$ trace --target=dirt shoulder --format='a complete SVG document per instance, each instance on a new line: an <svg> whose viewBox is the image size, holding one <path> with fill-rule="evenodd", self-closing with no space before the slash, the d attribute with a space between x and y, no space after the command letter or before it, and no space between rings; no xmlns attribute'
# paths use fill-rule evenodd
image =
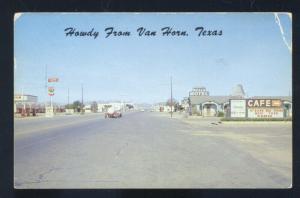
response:
<svg viewBox="0 0 300 198"><path fill-rule="evenodd" d="M235 146L239 147L241 151L249 153L254 158L269 166L273 170L290 178L292 177L292 122L278 121L253 121L221 122L219 117L187 116L183 113L173 113L172 119L177 119L189 125L190 131L185 131L185 133L197 137L203 137L203 136L216 138L220 138L230 143ZM168 113L157 113L157 116L167 117L171 115Z"/></svg>

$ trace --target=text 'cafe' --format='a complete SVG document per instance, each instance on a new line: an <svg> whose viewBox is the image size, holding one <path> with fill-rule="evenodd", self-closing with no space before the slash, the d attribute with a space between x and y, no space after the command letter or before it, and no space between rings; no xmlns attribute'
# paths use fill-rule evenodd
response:
<svg viewBox="0 0 300 198"><path fill-rule="evenodd" d="M230 117L235 118L282 118L291 117L293 113L286 108L285 109L286 104L283 103L286 102L280 99L241 99L237 100L233 99L231 100L230 101Z"/></svg>

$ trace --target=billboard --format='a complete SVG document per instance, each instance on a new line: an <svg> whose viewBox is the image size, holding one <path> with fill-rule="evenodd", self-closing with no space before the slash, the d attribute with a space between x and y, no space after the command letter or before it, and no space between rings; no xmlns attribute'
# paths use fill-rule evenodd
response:
<svg viewBox="0 0 300 198"><path fill-rule="evenodd" d="M283 103L281 99L242 99L236 100L238 99L233 99L231 100L230 101L230 116L233 118L284 118L284 112Z"/></svg>
<svg viewBox="0 0 300 198"><path fill-rule="evenodd" d="M259 108L264 107L268 108L269 107L282 107L282 101L279 99L248 99L247 102L247 107L250 108L257 107Z"/></svg>
<svg viewBox="0 0 300 198"><path fill-rule="evenodd" d="M252 118L283 118L284 116L283 104L281 100L279 99L248 99L247 102L247 117Z"/></svg>
<svg viewBox="0 0 300 198"><path fill-rule="evenodd" d="M248 117L251 118L283 118L284 116L284 112L283 108L248 108Z"/></svg>
<svg viewBox="0 0 300 198"><path fill-rule="evenodd" d="M243 99L239 100L232 100L234 99L230 100L230 113L231 117L236 118L242 118L246 117L246 100Z"/></svg>

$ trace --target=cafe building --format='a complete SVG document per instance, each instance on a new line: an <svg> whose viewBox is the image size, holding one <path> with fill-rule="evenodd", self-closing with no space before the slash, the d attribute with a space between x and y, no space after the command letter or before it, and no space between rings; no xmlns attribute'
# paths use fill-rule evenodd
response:
<svg viewBox="0 0 300 198"><path fill-rule="evenodd" d="M188 110L192 113L190 114L208 117L211 116L211 117L218 116L221 114L227 117L232 117L231 110L231 101L240 101L241 103L245 103L245 113L247 106L247 101L250 100L262 100L262 101L267 99L272 100L276 100L280 101L280 108L282 108L282 112L283 117L292 117L292 96L262 96L246 97L246 95L242 85L238 84L232 90L231 94L227 95L213 96L210 95L208 90L204 87L196 87L192 89L189 93L189 99L190 107L186 108L187 112ZM270 111L270 107L267 111L268 112ZM246 117L246 112L245 115Z"/></svg>

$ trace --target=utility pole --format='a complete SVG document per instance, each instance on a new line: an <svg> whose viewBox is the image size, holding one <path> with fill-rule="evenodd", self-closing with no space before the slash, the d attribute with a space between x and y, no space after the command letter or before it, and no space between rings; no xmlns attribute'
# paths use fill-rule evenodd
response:
<svg viewBox="0 0 300 198"><path fill-rule="evenodd" d="M48 86L47 81L47 64L45 67L45 93L46 91L45 95L46 93L45 102L45 115L46 113L47 99L47 94L48 96L47 89Z"/></svg>
<svg viewBox="0 0 300 198"><path fill-rule="evenodd" d="M22 104L22 112L21 113L23 117L25 114L26 108L24 102L24 96L23 85L22 88L22 92L21 90L22 94L21 98Z"/></svg>
<svg viewBox="0 0 300 198"><path fill-rule="evenodd" d="M68 107L67 107L69 110L69 87L68 90Z"/></svg>
<svg viewBox="0 0 300 198"><path fill-rule="evenodd" d="M81 108L81 114L83 114L83 84L81 84L82 91L82 95Z"/></svg>
<svg viewBox="0 0 300 198"><path fill-rule="evenodd" d="M171 78L171 119L172 117L172 109L173 103L172 90L172 75Z"/></svg>
<svg viewBox="0 0 300 198"><path fill-rule="evenodd" d="M188 101L189 108L188 111L190 117L191 115L191 99L190 90L189 92L189 96Z"/></svg>

